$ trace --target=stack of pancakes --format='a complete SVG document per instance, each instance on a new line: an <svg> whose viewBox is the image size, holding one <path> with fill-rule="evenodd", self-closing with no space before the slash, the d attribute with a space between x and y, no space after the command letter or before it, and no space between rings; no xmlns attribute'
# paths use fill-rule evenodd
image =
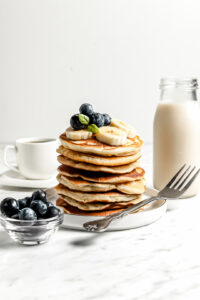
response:
<svg viewBox="0 0 200 300"><path fill-rule="evenodd" d="M136 204L141 201L141 196L145 189L144 170L139 167L139 160L141 156L141 148L143 143L138 136L131 138L127 138L126 144L119 146L112 146L104 144L96 140L95 137L85 140L69 140L64 133L60 136L61 146L56 150L59 153L58 160L61 164L58 169L58 173L57 179L59 184L54 188L59 196L57 200L57 205L63 208L65 212L69 214L86 215L94 215L105 216Z"/></svg>

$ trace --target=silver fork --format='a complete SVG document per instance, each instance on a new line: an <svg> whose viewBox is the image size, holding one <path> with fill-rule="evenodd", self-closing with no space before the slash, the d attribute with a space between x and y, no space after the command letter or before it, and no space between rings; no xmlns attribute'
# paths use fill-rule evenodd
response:
<svg viewBox="0 0 200 300"><path fill-rule="evenodd" d="M101 232L105 231L112 221L122 218L144 206L153 201L160 199L160 198L165 199L175 199L180 197L191 185L199 173L200 169L199 169L192 175L192 174L196 168L196 167L191 168L193 167L189 166L185 170L186 164L181 167L181 168L174 176L169 182L156 196L149 198L146 199L137 204L130 207L118 213L115 213L104 218L99 220L96 220L84 223L83 226L87 231L100 232ZM181 174L182 170L183 172L179 179L178 178L179 174Z"/></svg>

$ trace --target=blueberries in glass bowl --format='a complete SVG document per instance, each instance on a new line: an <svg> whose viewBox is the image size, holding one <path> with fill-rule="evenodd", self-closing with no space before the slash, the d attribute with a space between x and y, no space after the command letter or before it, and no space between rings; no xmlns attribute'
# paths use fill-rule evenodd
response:
<svg viewBox="0 0 200 300"><path fill-rule="evenodd" d="M62 224L64 216L63 210L54 206L54 204L48 201L46 194L43 190L39 190L34 192L31 197L26 197L22 199L17 200L13 198L5 198L0 204L0 222L3 227L8 233L11 238L15 241L21 244L30 245L34 245L41 244L47 242L53 233L57 231L58 227Z"/></svg>
<svg viewBox="0 0 200 300"><path fill-rule="evenodd" d="M32 196L17 200L13 198L9 197L4 199L0 204L0 208L1 214L5 216L5 217L22 220L35 220L43 218L44 219L51 218L56 216L59 214L59 210L50 202L48 202L46 192L42 190L38 190L34 192L33 192Z"/></svg>

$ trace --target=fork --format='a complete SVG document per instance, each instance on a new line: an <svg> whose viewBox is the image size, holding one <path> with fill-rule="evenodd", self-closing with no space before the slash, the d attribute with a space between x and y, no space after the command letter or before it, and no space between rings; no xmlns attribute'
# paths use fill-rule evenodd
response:
<svg viewBox="0 0 200 300"><path fill-rule="evenodd" d="M87 231L100 232L102 232L106 230L110 224L112 222L118 219L122 218L144 206L150 203L151 202L161 199L175 199L180 197L191 185L200 172L200 168L192 175L192 174L196 168L197 167L186 167L185 163L180 169L168 183L161 191L159 191L157 195L146 199L137 204L130 207L118 213L115 213L108 216L102 219L98 220L96 220L84 223L83 226ZM180 173L181 175L182 170L183 172L179 179L178 177Z"/></svg>

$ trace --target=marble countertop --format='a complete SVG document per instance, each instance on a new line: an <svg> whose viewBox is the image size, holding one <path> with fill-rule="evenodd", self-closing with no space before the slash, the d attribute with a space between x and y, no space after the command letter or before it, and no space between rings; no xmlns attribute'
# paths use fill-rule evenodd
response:
<svg viewBox="0 0 200 300"><path fill-rule="evenodd" d="M162 219L148 226L131 230L115 232L107 232L99 234L60 229L47 244L36 246L21 246L12 241L0 227L0 300L28 300L49 299L92 300L107 299L111 300L124 299L137 299L154 300L167 299L193 300L200 299L200 245L199 241L200 233L200 206L198 196L194 199L184 200L183 204L179 209L168 211ZM144 146L143 165L147 172L147 180L151 181L151 145ZM24 193L25 190L4 187L0 187L0 200L9 195Z"/></svg>

